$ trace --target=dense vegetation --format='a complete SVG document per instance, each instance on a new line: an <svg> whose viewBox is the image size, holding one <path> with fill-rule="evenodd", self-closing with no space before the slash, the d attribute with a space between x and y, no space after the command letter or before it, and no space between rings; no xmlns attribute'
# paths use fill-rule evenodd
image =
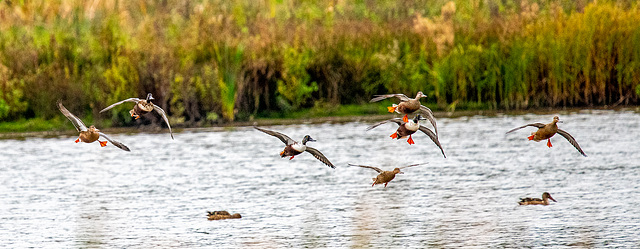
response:
<svg viewBox="0 0 640 249"><path fill-rule="evenodd" d="M192 124L238 120L310 108L323 109L341 105L366 103L372 95L391 92L413 95L419 90L430 96L426 101L436 109L454 104L475 108L501 109L629 104L637 104L640 93L640 4L630 1L565 1L489 0L467 1L419 0L359 0L351 1L273 0L129 1L107 0L87 1L57 0L13 1L0 0L0 120L7 121L27 119L45 120L61 116L55 105L56 99L62 99L68 108L83 117L96 118L100 109L114 102L131 97L144 97L148 91L154 94L155 103L166 109L174 123ZM132 122L126 110L132 108L130 104L120 106L102 117L115 125L125 125Z"/></svg>

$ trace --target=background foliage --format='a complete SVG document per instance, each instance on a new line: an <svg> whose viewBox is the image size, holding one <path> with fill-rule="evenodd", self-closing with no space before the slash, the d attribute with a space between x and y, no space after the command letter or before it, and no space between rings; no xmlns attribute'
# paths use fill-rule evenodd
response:
<svg viewBox="0 0 640 249"><path fill-rule="evenodd" d="M427 94L431 106L442 109L451 104L472 108L517 109L548 107L637 104L640 93L640 5L632 1L590 1L474 0L468 1L412 0L299 1L289 0L199 0L128 1L108 0L55 0L9 1L0 1L0 119L4 121L60 118L54 101L61 98L71 111L92 121L106 105L130 97L145 97L147 92L153 93L157 104L166 110L174 123L187 125L240 120L309 108L329 108L340 105L365 103L375 94L398 92L413 96L418 90ZM119 106L101 117L118 126L133 123L128 114L131 104Z"/></svg>

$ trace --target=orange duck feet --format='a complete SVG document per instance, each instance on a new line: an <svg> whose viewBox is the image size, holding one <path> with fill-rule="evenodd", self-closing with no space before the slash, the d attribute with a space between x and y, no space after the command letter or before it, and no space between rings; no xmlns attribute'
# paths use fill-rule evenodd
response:
<svg viewBox="0 0 640 249"><path fill-rule="evenodd" d="M394 133L390 136L392 139L396 139L398 137L397 133L398 132Z"/></svg>
<svg viewBox="0 0 640 249"><path fill-rule="evenodd" d="M405 114L405 115L402 120L404 121L402 122L406 122L405 123L409 121L408 117L409 116Z"/></svg>
<svg viewBox="0 0 640 249"><path fill-rule="evenodd" d="M552 145L550 141L550 139L548 139L547 145L550 149L552 146Z"/></svg>
<svg viewBox="0 0 640 249"><path fill-rule="evenodd" d="M384 187L386 188L386 187L388 183L389 182L385 183Z"/></svg>
<svg viewBox="0 0 640 249"><path fill-rule="evenodd" d="M289 160L292 160L294 157L295 156L291 156Z"/></svg>
<svg viewBox="0 0 640 249"><path fill-rule="evenodd" d="M80 138L79 138L75 140L75 144L76 143L80 142Z"/></svg>
<svg viewBox="0 0 640 249"><path fill-rule="evenodd" d="M392 106L388 107L386 108L388 108L388 112L392 113L396 111L394 110L398 107Z"/></svg>
<svg viewBox="0 0 640 249"><path fill-rule="evenodd" d="M107 141L97 141L100 143L101 147L103 147L107 146Z"/></svg>
<svg viewBox="0 0 640 249"><path fill-rule="evenodd" d="M415 143L412 138L411 135L410 135L407 141L410 145L412 144L416 144Z"/></svg>
<svg viewBox="0 0 640 249"><path fill-rule="evenodd" d="M534 139L534 135L532 135L528 137L529 140L533 140Z"/></svg>

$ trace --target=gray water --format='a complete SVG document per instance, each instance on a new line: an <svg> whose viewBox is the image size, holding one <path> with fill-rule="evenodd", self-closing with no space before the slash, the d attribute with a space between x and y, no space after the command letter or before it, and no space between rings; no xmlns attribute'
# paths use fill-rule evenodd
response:
<svg viewBox="0 0 640 249"><path fill-rule="evenodd" d="M398 126L391 123L366 132L369 123L311 124L263 127L282 132L297 140L308 134L318 141L308 143L323 152L338 168L331 169L306 153L289 160L278 156L284 145L278 139L248 127L211 131L177 133L173 141L168 134L114 134L110 137L130 146L132 153L124 152L111 145L101 149L98 144L73 143L76 137L42 138L0 141L0 246L10 248L40 247L55 248L147 248L151 247L212 248L371 247L376 248L423 247L640 247L640 115L634 112L584 111L562 114L560 127L574 136L589 157L583 157L561 136L552 137L553 147L527 140L531 127L505 136L507 130L532 122L549 123L554 115L484 116L438 119L439 137L448 158L443 158L436 146L423 134L414 135L415 145L389 138ZM385 189L382 185L370 186L376 171L345 165L353 163L376 166L388 170L398 166L424 162L429 164L404 169ZM558 201L548 206L518 206L520 197L540 197L546 190ZM242 220L207 221L206 211L223 210L242 214Z"/></svg>

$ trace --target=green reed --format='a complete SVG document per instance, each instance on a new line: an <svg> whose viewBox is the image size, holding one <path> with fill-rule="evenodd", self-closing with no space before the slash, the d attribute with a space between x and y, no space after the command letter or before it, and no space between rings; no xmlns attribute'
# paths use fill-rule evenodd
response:
<svg viewBox="0 0 640 249"><path fill-rule="evenodd" d="M318 109L365 103L375 94L399 92L409 95L422 91L429 96L425 102L440 110L454 106L499 109L630 104L638 104L640 93L640 5L624 1L455 1L433 0L398 1L302 1L280 0L251 1L247 0L227 1L222 0L139 2L109 0L96 2L40 0L20 2L0 1L0 120L16 120L33 118L48 119L60 116L54 102L61 98L68 108L79 115L107 120L114 125L127 125L133 121L126 111L131 106L123 105L106 114L98 114L99 110L112 103L130 97L144 97L148 91L154 94L155 102L167 111L172 122L192 124L241 120L276 112L297 112L309 108L318 114Z"/></svg>

